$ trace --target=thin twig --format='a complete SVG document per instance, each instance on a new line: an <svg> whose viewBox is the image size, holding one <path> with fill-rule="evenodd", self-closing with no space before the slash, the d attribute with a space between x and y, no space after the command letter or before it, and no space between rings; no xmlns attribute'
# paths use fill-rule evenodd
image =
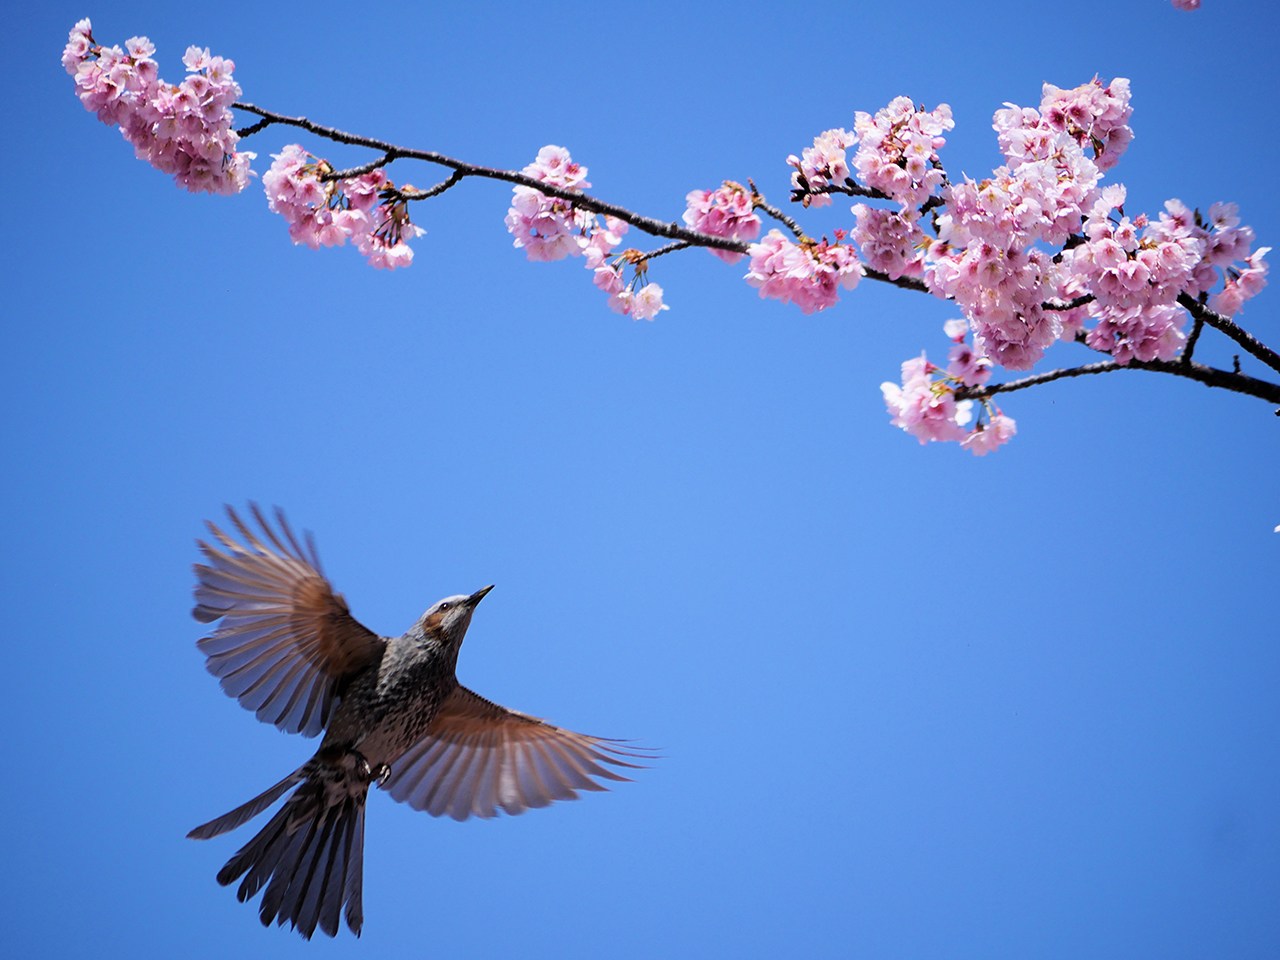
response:
<svg viewBox="0 0 1280 960"><path fill-rule="evenodd" d="M465 175L462 171L455 170L443 181L425 190L413 190L406 187L397 191L402 199L410 201L424 200L441 194L459 183L464 179Z"/></svg>
<svg viewBox="0 0 1280 960"><path fill-rule="evenodd" d="M1184 348L1180 359L1182 364L1186 365L1191 363L1192 357L1200 335L1203 329L1204 323L1203 318L1197 317L1194 321L1192 330Z"/></svg>
<svg viewBox="0 0 1280 960"><path fill-rule="evenodd" d="M1248 352L1274 370L1280 373L1280 354L1263 344L1229 318L1218 313L1186 293L1181 293L1177 302L1187 310L1193 318L1203 321L1234 340Z"/></svg>
<svg viewBox="0 0 1280 960"><path fill-rule="evenodd" d="M785 225L797 239L803 242L809 238L795 220L784 213L778 208L768 203L756 187L753 181L749 179L748 184L750 189L753 206L763 210L772 217Z"/></svg>
<svg viewBox="0 0 1280 960"><path fill-rule="evenodd" d="M644 255L644 260L651 260L658 257L684 249L688 248L693 245L687 241L675 241L666 245Z"/></svg>
<svg viewBox="0 0 1280 960"><path fill-rule="evenodd" d="M1097 298L1092 294L1084 294L1074 298L1070 301L1064 303L1055 301L1047 301L1042 304L1043 308L1047 310L1060 311L1068 311L1092 302Z"/></svg>
<svg viewBox="0 0 1280 960"><path fill-rule="evenodd" d="M744 242L711 235L696 231L675 222L666 222L641 215L620 206L583 193L551 185L523 173L467 163L437 152L405 148L374 138L353 134L312 122L304 117L287 117L249 103L237 102L234 107L257 115L276 123L296 127L332 141L394 154L399 158L414 159L447 167L464 175L498 180L535 189L545 195L571 202L576 208L614 217L652 235L688 241L692 245L745 253L748 245Z"/></svg>
<svg viewBox="0 0 1280 960"><path fill-rule="evenodd" d="M272 124L274 120L265 118L246 127L241 128L235 131L238 138L243 139L259 132Z"/></svg>
<svg viewBox="0 0 1280 960"><path fill-rule="evenodd" d="M1088 364L1078 367L1060 369L1030 376L1017 380L977 387L961 387L955 392L958 399L985 399L997 394L1020 390L1061 379L1126 370L1142 370L1169 374L1197 381L1206 385L1260 398L1280 405L1280 385L1257 379L1240 373L1223 370L1192 362L1155 360L1143 361L1135 359L1126 364L1109 361Z"/></svg>
<svg viewBox="0 0 1280 960"><path fill-rule="evenodd" d="M522 185L571 204L576 208L616 218L648 234L677 241L646 256L650 259L691 245L746 254L748 243L695 231L677 222L664 222L580 192L548 184L523 173L467 163L437 152L404 148L378 139L352 134L299 117L290 117L247 103L235 103L234 107L263 118L238 132L244 138L274 123L296 127L332 141L379 151L383 158L352 170L329 175L326 179L355 175L383 166L395 159L415 159L451 168L453 175L427 192L402 191L402 199L424 199L449 189L468 175ZM1280 386L1236 373L1211 368L1190 361L1190 351L1204 323L1219 330L1272 369L1280 373L1280 356L1231 320L1183 292L1177 300L1197 322L1184 357L1176 361L1132 361L1124 366L1109 361L969 390L965 395L979 398L1061 378L1122 369L1138 369L1169 373L1280 403ZM873 268L864 268L866 278L925 293L929 287L917 277L891 277ZM891 200L879 190L864 188L850 178L842 185L829 185L808 193L837 193ZM787 226L800 241L808 238L796 221L763 200L752 184L753 204ZM1069 311L1094 299L1086 294L1066 303L1047 302L1045 309ZM1067 248L1080 241L1074 237L1068 240Z"/></svg>
<svg viewBox="0 0 1280 960"><path fill-rule="evenodd" d="M322 182L326 182L357 177L388 165L398 157L394 151L388 151L384 156L360 166L340 171L332 171L319 177Z"/></svg>
<svg viewBox="0 0 1280 960"><path fill-rule="evenodd" d="M925 293L930 293L929 288L925 282L919 278L904 276L893 278L886 273L864 265L863 271L865 277L902 288Z"/></svg>

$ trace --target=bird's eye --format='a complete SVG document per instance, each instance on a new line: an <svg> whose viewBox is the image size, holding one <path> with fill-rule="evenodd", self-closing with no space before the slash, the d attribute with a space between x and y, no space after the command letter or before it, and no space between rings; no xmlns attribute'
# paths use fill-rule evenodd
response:
<svg viewBox="0 0 1280 960"><path fill-rule="evenodd" d="M440 604L439 609L442 612L447 610L452 607L452 603L447 601Z"/></svg>

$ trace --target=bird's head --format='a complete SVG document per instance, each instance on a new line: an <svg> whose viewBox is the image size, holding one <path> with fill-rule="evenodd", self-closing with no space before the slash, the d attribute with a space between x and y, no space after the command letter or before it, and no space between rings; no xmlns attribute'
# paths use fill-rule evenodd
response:
<svg viewBox="0 0 1280 960"><path fill-rule="evenodd" d="M469 595L456 595L439 600L424 613L421 622L422 628L427 637L437 640L446 646L455 648L461 644L469 625L476 605L493 589L493 585L489 585Z"/></svg>

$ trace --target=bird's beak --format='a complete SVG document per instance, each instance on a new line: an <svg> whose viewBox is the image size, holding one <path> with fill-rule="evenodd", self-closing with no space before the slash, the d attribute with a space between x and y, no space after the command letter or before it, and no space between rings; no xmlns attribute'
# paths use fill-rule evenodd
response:
<svg viewBox="0 0 1280 960"><path fill-rule="evenodd" d="M475 607L495 586L491 584L478 590L467 598L467 604L471 607Z"/></svg>

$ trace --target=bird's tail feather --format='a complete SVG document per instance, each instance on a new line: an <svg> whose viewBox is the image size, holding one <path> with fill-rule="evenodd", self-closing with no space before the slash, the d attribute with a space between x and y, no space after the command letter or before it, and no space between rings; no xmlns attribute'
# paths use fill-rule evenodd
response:
<svg viewBox="0 0 1280 960"><path fill-rule="evenodd" d="M359 784L353 792L349 783L335 783L325 776L308 776L262 830L231 857L216 876L219 883L227 886L242 877L236 896L243 903L265 887L258 915L264 925L288 923L309 939L317 928L334 937L337 932L344 905L347 925L358 937L362 926L362 873L364 816L367 783ZM191 832L192 837L212 836L233 828L261 811L306 774L299 771L230 813Z"/></svg>
<svg viewBox="0 0 1280 960"><path fill-rule="evenodd" d="M220 817L192 829L187 836L191 839L208 839L222 834L238 827L264 810L278 799L293 785L305 779L305 768L299 768L259 795Z"/></svg>

